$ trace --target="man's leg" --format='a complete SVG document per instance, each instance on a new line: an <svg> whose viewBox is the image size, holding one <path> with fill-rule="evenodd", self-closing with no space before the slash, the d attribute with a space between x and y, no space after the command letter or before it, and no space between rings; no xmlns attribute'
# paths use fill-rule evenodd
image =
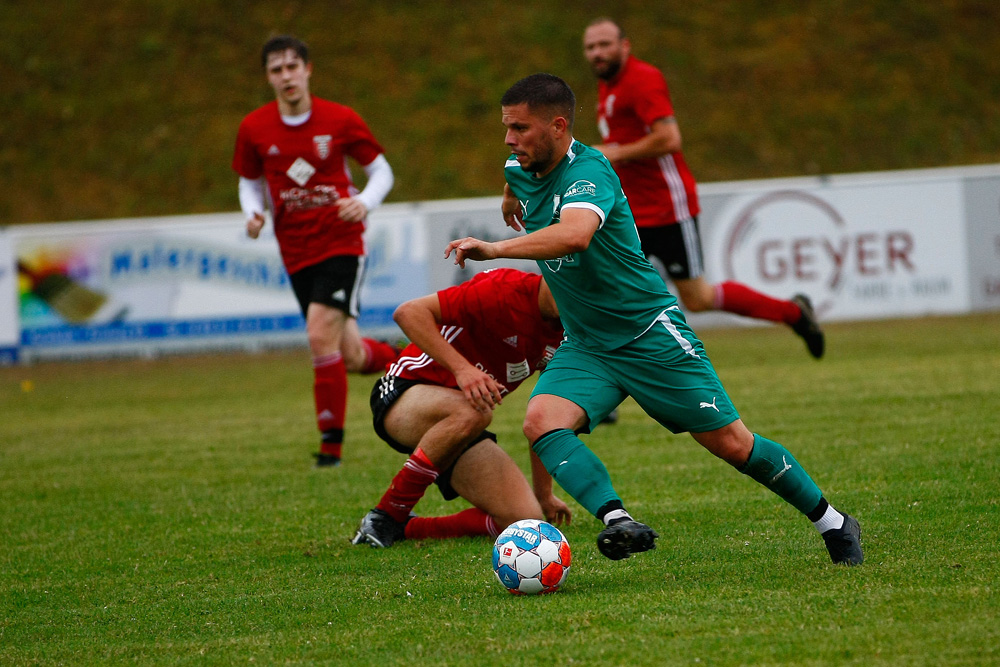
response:
<svg viewBox="0 0 1000 667"><path fill-rule="evenodd" d="M782 498L810 520L823 537L833 562L854 565L861 564L863 557L860 541L860 527L853 517L838 512L824 497L820 489L793 455L782 445L749 431L740 419L724 427L713 431L691 434L696 440L712 453L726 461Z"/></svg>
<svg viewBox="0 0 1000 667"><path fill-rule="evenodd" d="M588 417L584 409L572 401L553 394L536 393L529 402L524 427L524 433L547 470L561 487L588 511L605 524L606 528L598 535L598 547L605 556L614 560L626 558L631 554L655 548L656 532L645 525L633 520L613 487L610 476L602 461L574 434L587 423Z"/></svg>
<svg viewBox="0 0 1000 667"><path fill-rule="evenodd" d="M342 340L340 348L345 360L347 372L364 374L385 373L387 365L396 359L400 350L385 342L362 336L358 327L357 322L353 317L348 317L344 324Z"/></svg>
<svg viewBox="0 0 1000 667"><path fill-rule="evenodd" d="M330 306L314 302L309 304L306 316L306 329L314 370L314 396L317 424L321 437L320 451L317 455L317 466L338 466L342 455L343 431L346 413L347 397L347 370L340 348L345 323L348 317L344 312Z"/></svg>
<svg viewBox="0 0 1000 667"><path fill-rule="evenodd" d="M388 410L383 421L386 433L401 446L413 449L413 453L397 474L375 508L365 517L354 540L356 544L366 541L374 546L386 547L405 536L404 528L409 522L412 509L439 475L451 465L469 443L480 434L490 422L493 415L475 410L459 390L431 385L416 385L405 391Z"/></svg>

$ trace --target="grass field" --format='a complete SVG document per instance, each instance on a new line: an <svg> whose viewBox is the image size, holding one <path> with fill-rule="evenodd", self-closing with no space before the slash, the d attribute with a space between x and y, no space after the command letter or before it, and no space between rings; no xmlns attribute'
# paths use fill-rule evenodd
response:
<svg viewBox="0 0 1000 667"><path fill-rule="evenodd" d="M618 425L602 427L586 441L605 461L631 511L660 531L659 549L616 563L596 551L597 522L572 502L576 520L565 532L574 549L574 567L562 592L537 598L510 597L492 578L489 539L405 542L387 551L349 545L357 519L375 503L403 459L373 436L366 407L371 378L353 377L346 464L338 469L310 469L316 438L311 416L310 371L304 349L247 356L176 357L152 361L52 363L0 371L0 664L299 664L586 665L743 664L1000 665L997 544L1000 479L1000 313L967 317L829 325L828 359L814 363L786 329L770 328L706 331L702 338L748 426L789 446L834 503L860 517L867 562L853 569L832 566L816 531L791 508L700 449L687 436L670 436L627 402ZM527 389L507 400L494 421L502 442L527 470L527 452L519 431ZM431 492L416 509L424 515L458 510Z"/></svg>

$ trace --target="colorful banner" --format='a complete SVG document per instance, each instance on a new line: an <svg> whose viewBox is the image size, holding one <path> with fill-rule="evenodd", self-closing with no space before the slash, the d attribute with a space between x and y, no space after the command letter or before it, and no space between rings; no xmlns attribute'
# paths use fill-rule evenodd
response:
<svg viewBox="0 0 1000 667"><path fill-rule="evenodd" d="M785 299L800 292L810 295L822 320L889 318L1000 309L1000 164L975 167L708 184L700 187L702 211L699 221L708 281L736 280ZM240 213L5 227L0 232L0 364L44 358L158 353L164 351L305 344L304 326L269 225L256 242L246 237ZM391 315L401 302L462 282L475 272L502 265L536 271L534 261L470 262L464 271L442 256L448 241L466 236L495 240L517 235L502 222L499 196L384 206L370 216L366 236L368 254L359 325L366 334L389 339L400 335ZM695 328L754 322L725 313L700 313L689 316Z"/></svg>
<svg viewBox="0 0 1000 667"><path fill-rule="evenodd" d="M304 323L269 226L256 241L246 237L240 213L17 227L4 237L13 255L17 287L3 293L16 295L15 339L25 357L72 356L149 348L151 352L190 348L305 343ZM399 335L391 314L401 301L423 295L428 289L425 233L422 223L404 208L371 221L366 236L369 253L361 296L362 310L359 325L370 334Z"/></svg>

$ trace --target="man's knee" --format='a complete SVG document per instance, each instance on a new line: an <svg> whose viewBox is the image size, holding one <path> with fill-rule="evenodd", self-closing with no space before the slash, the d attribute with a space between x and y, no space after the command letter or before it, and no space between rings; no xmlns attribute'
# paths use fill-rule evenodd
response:
<svg viewBox="0 0 1000 667"><path fill-rule="evenodd" d="M698 312L711 310L715 310L715 300L714 287L701 278L682 281L678 281L675 283L681 303L685 309L691 312Z"/></svg>

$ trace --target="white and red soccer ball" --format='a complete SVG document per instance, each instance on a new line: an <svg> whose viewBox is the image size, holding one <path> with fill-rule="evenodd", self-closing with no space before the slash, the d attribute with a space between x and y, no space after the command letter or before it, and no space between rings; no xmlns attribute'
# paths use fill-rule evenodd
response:
<svg viewBox="0 0 1000 667"><path fill-rule="evenodd" d="M542 520L526 519L511 524L499 534L493 548L493 566L497 579L512 594L537 594L554 592L565 582L571 563L571 553L568 541L556 527Z"/></svg>

